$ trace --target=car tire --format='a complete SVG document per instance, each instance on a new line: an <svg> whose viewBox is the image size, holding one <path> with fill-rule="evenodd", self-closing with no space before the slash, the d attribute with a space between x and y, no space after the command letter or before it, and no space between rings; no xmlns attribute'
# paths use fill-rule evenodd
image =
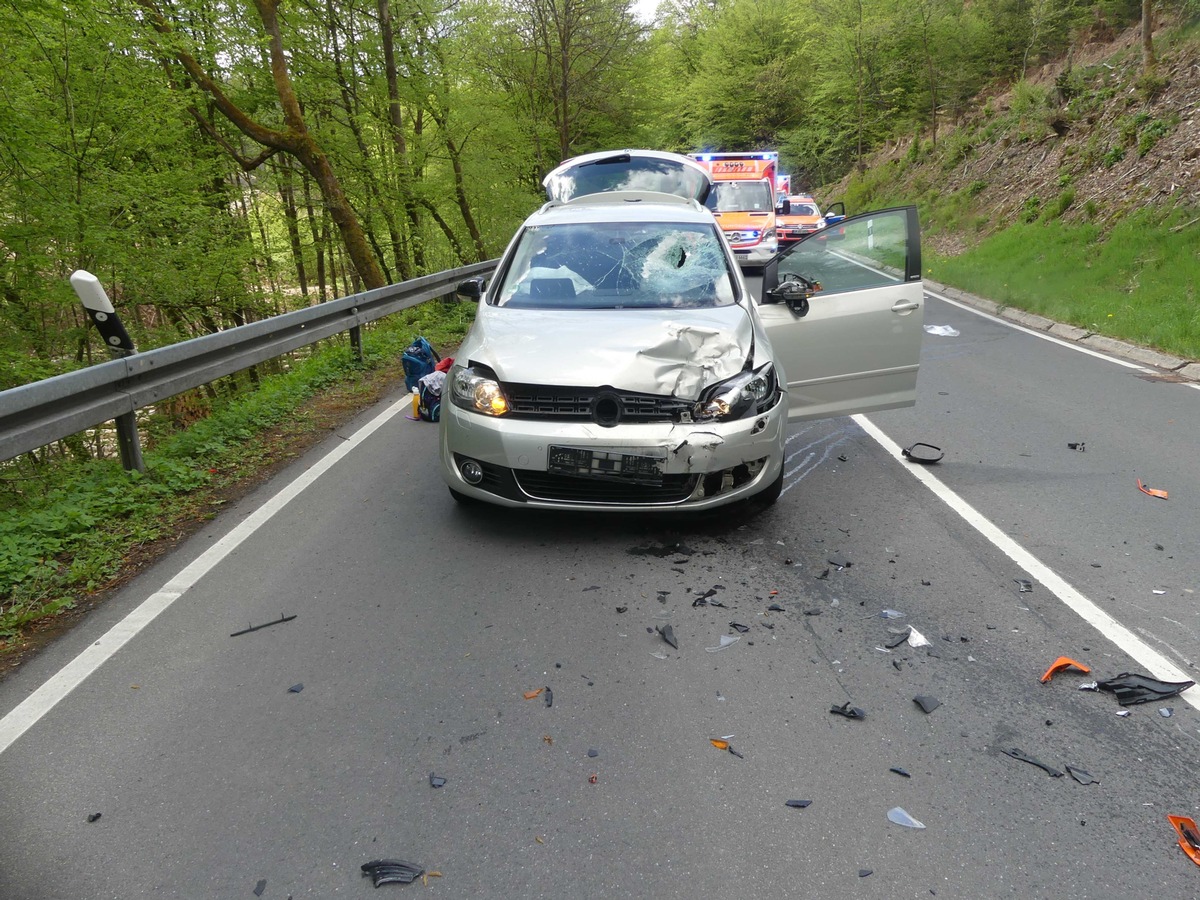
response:
<svg viewBox="0 0 1200 900"><path fill-rule="evenodd" d="M784 472L782 464L778 477L764 490L750 498L749 502L753 504L757 510L766 510L773 506L777 501L781 495L784 484Z"/></svg>
<svg viewBox="0 0 1200 900"><path fill-rule="evenodd" d="M481 505L481 502L477 498L467 495L448 486L449 492L457 504L465 507Z"/></svg>

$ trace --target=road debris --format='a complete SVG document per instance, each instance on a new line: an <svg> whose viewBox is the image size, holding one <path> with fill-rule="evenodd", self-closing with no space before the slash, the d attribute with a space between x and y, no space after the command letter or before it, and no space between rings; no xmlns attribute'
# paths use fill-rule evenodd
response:
<svg viewBox="0 0 1200 900"><path fill-rule="evenodd" d="M662 637L664 641L675 649L678 649L678 643L671 624L656 626L658 632Z"/></svg>
<svg viewBox="0 0 1200 900"><path fill-rule="evenodd" d="M1072 667L1077 669L1084 674L1090 673L1089 667L1084 664L1064 656L1060 656L1051 665L1040 679L1041 684L1048 683L1054 675L1067 669Z"/></svg>
<svg viewBox="0 0 1200 900"><path fill-rule="evenodd" d="M911 778L910 772L901 767L892 767L888 770L891 772L899 775L905 778Z"/></svg>
<svg viewBox="0 0 1200 900"><path fill-rule="evenodd" d="M1086 452L1085 442L1068 442L1067 445L1068 449L1074 450L1078 452Z"/></svg>
<svg viewBox="0 0 1200 900"><path fill-rule="evenodd" d="M1052 777L1061 777L1064 773L1058 770L1017 748L1012 748L1008 749L1002 749L1002 752L1014 759L1028 763L1043 769L1046 773Z"/></svg>
<svg viewBox="0 0 1200 900"><path fill-rule="evenodd" d="M615 608L615 611L619 614L623 614L628 610L628 606L620 606Z"/></svg>
<svg viewBox="0 0 1200 900"><path fill-rule="evenodd" d="M1168 492L1165 490L1145 487L1139 477L1137 483L1138 489L1142 492L1150 496L1166 500L1168 497Z"/></svg>
<svg viewBox="0 0 1200 900"><path fill-rule="evenodd" d="M267 883L267 879L260 879L253 890L253 894L258 897L261 897L265 891Z"/></svg>
<svg viewBox="0 0 1200 900"><path fill-rule="evenodd" d="M858 876L861 878L869 877L874 871L870 869L858 869Z"/></svg>
<svg viewBox="0 0 1200 900"><path fill-rule="evenodd" d="M544 690L545 707L549 708L553 706L553 693L550 687L546 686Z"/></svg>
<svg viewBox="0 0 1200 900"><path fill-rule="evenodd" d="M1077 689L1083 691L1099 692L1099 687L1098 682L1093 681L1079 685Z"/></svg>
<svg viewBox="0 0 1200 900"><path fill-rule="evenodd" d="M1173 715L1173 711L1174 711L1172 707L1165 707L1158 710L1160 716L1165 718L1169 718Z"/></svg>
<svg viewBox="0 0 1200 900"><path fill-rule="evenodd" d="M590 758L596 758L599 754L597 750L593 748L587 751L587 756Z"/></svg>
<svg viewBox="0 0 1200 900"><path fill-rule="evenodd" d="M941 701L936 698L929 695L918 695L913 698L913 702L917 704L922 709L924 713L928 714L932 712L941 705Z"/></svg>
<svg viewBox="0 0 1200 900"><path fill-rule="evenodd" d="M1066 765L1065 768L1068 774L1076 781L1082 785L1100 784L1099 780L1094 778L1091 774L1082 768Z"/></svg>
<svg viewBox="0 0 1200 900"><path fill-rule="evenodd" d="M739 752L733 747L728 738L710 738L710 743L717 749L726 751L731 754L740 759L744 759L743 754Z"/></svg>
<svg viewBox="0 0 1200 900"><path fill-rule="evenodd" d="M881 618L888 619L904 618L906 614L900 611L892 609L882 609L879 615Z"/></svg>
<svg viewBox="0 0 1200 900"><path fill-rule="evenodd" d="M740 636L728 635L720 635L718 646L705 648L706 652L717 652L725 649L740 640Z"/></svg>
<svg viewBox="0 0 1200 900"><path fill-rule="evenodd" d="M739 633L746 633L750 630L749 626L739 623L731 621L729 624L731 628L732 628Z"/></svg>
<svg viewBox="0 0 1200 900"><path fill-rule="evenodd" d="M940 336L955 337L960 335L959 331L953 327L948 325L933 325L925 324L924 331L929 334L936 336Z"/></svg>
<svg viewBox="0 0 1200 900"><path fill-rule="evenodd" d="M593 785L598 783L598 773L592 773L588 779L589 784L593 784Z"/></svg>
<svg viewBox="0 0 1200 900"><path fill-rule="evenodd" d="M253 625L239 631L230 634L231 637L235 636L239 636L286 622L294 620L297 616L294 614L290 616L284 616L282 613L278 620L274 620L258 625Z"/></svg>
<svg viewBox="0 0 1200 900"><path fill-rule="evenodd" d="M536 690L525 691L523 694L524 699L529 700L534 699L542 694L545 688L534 689Z"/></svg>
<svg viewBox="0 0 1200 900"><path fill-rule="evenodd" d="M1179 846L1183 851L1195 864L1200 865L1200 829L1192 818L1183 816L1168 815L1167 818L1177 833Z"/></svg>
<svg viewBox="0 0 1200 900"><path fill-rule="evenodd" d="M929 465L937 463L944 458L944 453L941 448L924 442L916 442L901 450L903 457L914 463Z"/></svg>
<svg viewBox="0 0 1200 900"><path fill-rule="evenodd" d="M1027 579L1013 579L1018 586L1018 593L1028 593L1033 591L1033 586L1031 581Z"/></svg>
<svg viewBox="0 0 1200 900"><path fill-rule="evenodd" d="M909 631L906 637L906 641L911 648L918 648L931 646L931 642L921 633L914 627L910 626Z"/></svg>
<svg viewBox="0 0 1200 900"><path fill-rule="evenodd" d="M785 801L786 807L802 809L806 808L813 802L810 800L794 799Z"/></svg>
<svg viewBox="0 0 1200 900"><path fill-rule="evenodd" d="M772 603L767 609L768 611L773 612L784 612L786 611L784 607L777 603Z"/></svg>
<svg viewBox="0 0 1200 900"><path fill-rule="evenodd" d="M99 812L95 812L88 815L86 821L89 823L93 823L97 821L101 818L102 814Z"/></svg>
<svg viewBox="0 0 1200 900"><path fill-rule="evenodd" d="M901 807L896 807L888 811L887 818L893 823L904 827L916 829L926 829L925 825L913 817Z"/></svg>
<svg viewBox="0 0 1200 900"><path fill-rule="evenodd" d="M298 683L288 688L288 693L299 693L303 690L304 686L302 683Z"/></svg>
<svg viewBox="0 0 1200 900"><path fill-rule="evenodd" d="M851 703L848 701L840 706L836 705L832 705L830 709L831 713L840 715L850 719L865 719L866 715L865 711L860 708L851 706Z"/></svg>
<svg viewBox="0 0 1200 900"><path fill-rule="evenodd" d="M435 789L443 787L447 782L446 778L439 776L432 772L430 772L429 778L430 786Z"/></svg>
<svg viewBox="0 0 1200 900"><path fill-rule="evenodd" d="M1115 712L1116 716L1125 718L1130 716L1131 714L1129 710L1124 709Z"/></svg>
<svg viewBox="0 0 1200 900"><path fill-rule="evenodd" d="M832 553L827 559L828 563L840 570L850 568L853 564L851 560L846 556L840 553Z"/></svg>
<svg viewBox="0 0 1200 900"><path fill-rule="evenodd" d="M377 888L384 884L395 883L408 884L424 874L424 868L401 860L381 859L362 864L361 868L363 877L372 877L373 885Z"/></svg>
<svg viewBox="0 0 1200 900"><path fill-rule="evenodd" d="M1122 673L1113 678L1097 683L1100 690L1113 693L1121 706L1126 706L1144 703L1167 698L1178 694L1195 685L1194 681L1174 682L1160 681L1149 676L1135 673Z"/></svg>

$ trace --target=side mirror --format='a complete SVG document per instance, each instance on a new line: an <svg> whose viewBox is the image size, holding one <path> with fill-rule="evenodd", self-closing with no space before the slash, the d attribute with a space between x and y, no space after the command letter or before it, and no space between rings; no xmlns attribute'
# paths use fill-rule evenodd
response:
<svg viewBox="0 0 1200 900"><path fill-rule="evenodd" d="M477 302L479 302L483 296L486 283L486 279L481 277L477 277L459 283L455 291L459 297Z"/></svg>
<svg viewBox="0 0 1200 900"><path fill-rule="evenodd" d="M789 215L791 212L791 203L786 197L779 203L778 212L783 215Z"/></svg>
<svg viewBox="0 0 1200 900"><path fill-rule="evenodd" d="M791 275L774 289L764 292L775 302L784 302L799 317L805 317L809 311L810 305L809 301L813 294L820 289L820 284L816 282L811 282L799 276Z"/></svg>

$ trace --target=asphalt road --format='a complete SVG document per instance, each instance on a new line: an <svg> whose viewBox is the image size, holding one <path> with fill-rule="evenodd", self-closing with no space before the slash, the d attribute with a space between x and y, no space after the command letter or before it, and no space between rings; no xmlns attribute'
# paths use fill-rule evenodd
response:
<svg viewBox="0 0 1200 900"><path fill-rule="evenodd" d="M1153 651L1189 673L1197 657L1197 391L1062 346L936 300L925 322L955 326L958 337L926 337L917 409L809 424L792 431L786 492L773 511L754 519L725 514L702 521L537 515L457 508L434 471L435 428L394 416L367 437L348 440L375 409L233 508L0 687L0 898L211 898L266 897L375 896L359 864L396 856L442 873L428 884L380 890L488 898L733 897L1190 897L1200 895L1200 870L1181 853L1165 815L1197 815L1198 718L1190 694L1118 715L1112 695L1077 690L1083 681L1147 667L1062 599L1064 581ZM148 597L167 600L177 599L14 740L12 711L79 653L114 642L105 632ZM331 454L345 455L220 560L218 540L262 516L263 502ZM900 446L921 439L945 448L935 491L867 432L878 428ZM1062 771L1069 763L1100 780L1088 787L1003 754L1015 747ZM1063 672L1045 686L1037 678L1059 654L1090 664L1091 676ZM929 648L885 647L911 624L932 642ZM998 546L962 516L990 522L1011 545ZM733 621L750 627L734 645L712 652ZM886 818L900 806L927 827L907 830ZM1135 478L1171 492L1166 502L1138 492ZM828 710L849 701L867 717L851 721ZM230 633L283 616L295 619L235 637ZM1014 559L1013 545L1042 563L1034 572ZM667 646L654 628L670 623L680 648ZM926 715L913 696L933 695L942 704ZM721 607L691 605L711 588ZM727 734L739 757L709 744Z"/></svg>

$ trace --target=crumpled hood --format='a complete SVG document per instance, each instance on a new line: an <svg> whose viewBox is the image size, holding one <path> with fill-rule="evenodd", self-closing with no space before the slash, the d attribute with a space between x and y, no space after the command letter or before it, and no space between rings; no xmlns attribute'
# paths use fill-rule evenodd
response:
<svg viewBox="0 0 1200 900"><path fill-rule="evenodd" d="M702 310L554 310L520 309L481 306L475 323L459 354L458 363L474 362L492 367L502 382L590 387L609 386L623 390L674 396L688 400L698 399L703 388L740 372L752 350L754 329L749 313L737 304Z"/></svg>

